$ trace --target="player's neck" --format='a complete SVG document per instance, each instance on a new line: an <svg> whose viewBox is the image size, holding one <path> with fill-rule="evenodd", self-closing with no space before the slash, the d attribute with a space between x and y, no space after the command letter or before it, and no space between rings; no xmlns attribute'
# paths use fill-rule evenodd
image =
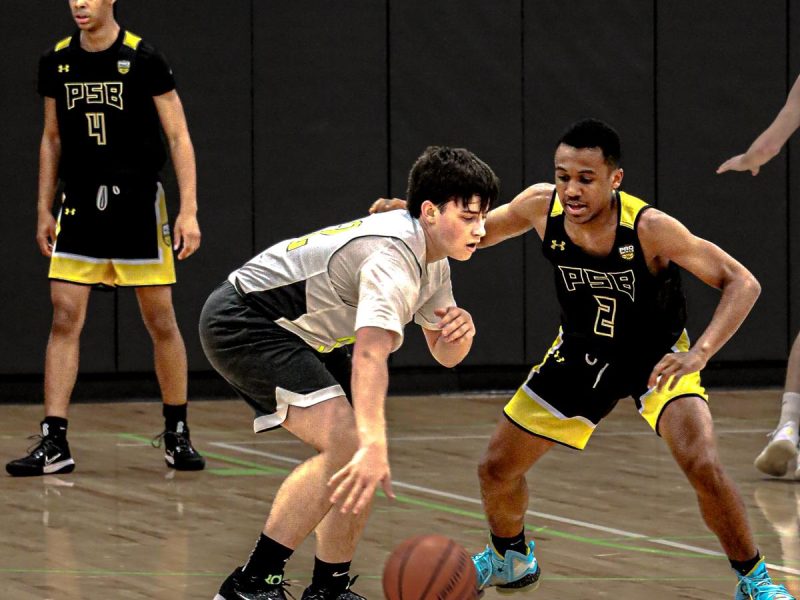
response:
<svg viewBox="0 0 800 600"><path fill-rule="evenodd" d="M81 31L80 38L80 45L83 50L90 52L100 52L106 50L112 46L118 37L120 30L120 25L113 19L108 23L92 31L86 30Z"/></svg>

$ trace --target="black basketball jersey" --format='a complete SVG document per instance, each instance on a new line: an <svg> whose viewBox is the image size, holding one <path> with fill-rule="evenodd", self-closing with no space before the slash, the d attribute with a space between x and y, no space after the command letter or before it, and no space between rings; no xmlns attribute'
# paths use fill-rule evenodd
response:
<svg viewBox="0 0 800 600"><path fill-rule="evenodd" d="M638 217L650 206L641 200L623 192L615 193L618 209L618 222L615 241L610 253L603 257L590 255L572 242L565 230L563 209L557 195L553 194L542 247L545 257L553 264L557 293L561 309L561 324L564 337L580 343L596 357L650 361L657 360L676 342L684 328L686 317L685 299L681 286L680 272L674 262L655 276L649 271L637 234Z"/></svg>
<svg viewBox="0 0 800 600"><path fill-rule="evenodd" d="M175 85L171 70L162 55L136 35L121 28L118 38L107 50L89 53L81 48L79 32L58 42L55 47L43 55L39 64L38 92L43 96L55 98L61 145L60 177L68 183L77 179L84 181L100 180L116 176L127 176L156 178L165 161L166 155L160 132L160 124L153 97L173 90Z"/></svg>

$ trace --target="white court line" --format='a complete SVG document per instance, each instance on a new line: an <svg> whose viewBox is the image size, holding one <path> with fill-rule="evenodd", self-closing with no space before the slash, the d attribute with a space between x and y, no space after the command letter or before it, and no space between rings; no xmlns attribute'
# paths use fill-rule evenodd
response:
<svg viewBox="0 0 800 600"><path fill-rule="evenodd" d="M660 538L652 538L646 535L583 521L527 509L526 514L542 519L571 525L633 539L643 539L655 544L712 556L725 557L724 553L717 551ZM392 486L430 495L477 505L482 505L479 499L422 486L392 480ZM225 442L212 442L210 445L246 454L256 455L282 462L293 464L299 464L304 461L293 458L250 448L246 448ZM768 569L794 575L800 575L800 569L788 567L767 563Z"/></svg>

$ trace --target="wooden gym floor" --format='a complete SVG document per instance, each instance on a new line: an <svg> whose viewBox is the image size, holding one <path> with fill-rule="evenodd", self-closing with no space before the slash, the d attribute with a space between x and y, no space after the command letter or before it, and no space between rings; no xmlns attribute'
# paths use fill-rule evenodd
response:
<svg viewBox="0 0 800 600"><path fill-rule="evenodd" d="M73 405L69 437L78 468L70 475L16 479L0 474L0 597L18 600L111 598L116 600L211 599L228 572L245 560L263 524L273 494L289 469L310 452L282 431L253 435L248 408L240 401L195 401L189 409L193 440L209 461L205 473L177 473L164 468L161 452L150 447L148 439L161 430L160 406L156 402ZM610 598L617 600L732 598L735 580L715 540L701 522L692 492L662 444L626 400L603 423L584 453L556 447L529 475L531 498L528 522L544 573L539 590L515 596L559 600ZM382 598L380 579L382 564L394 545L411 535L433 532L449 535L473 552L485 544L486 536L475 469L506 396L455 395L426 397L391 397L389 403L391 454L396 502L379 497L352 569L361 576L354 589L372 600ZM800 594L800 551L800 481L768 479L751 466L776 421L780 392L775 390L725 392L710 390L723 461L742 492L757 539L776 577ZM40 418L41 406L0 405L0 457L3 463L22 454ZM288 577L297 582L289 589L298 599L311 576L313 545L309 539L288 564ZM499 597L490 590L485 599Z"/></svg>

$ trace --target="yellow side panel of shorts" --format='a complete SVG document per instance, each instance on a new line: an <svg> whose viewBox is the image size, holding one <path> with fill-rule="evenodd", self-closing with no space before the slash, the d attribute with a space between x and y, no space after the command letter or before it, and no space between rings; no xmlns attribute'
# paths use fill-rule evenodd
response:
<svg viewBox="0 0 800 600"><path fill-rule="evenodd" d="M163 186L159 183L158 187L157 204L159 215L156 225L157 229L154 233L158 241L160 260L138 264L128 261L112 260L116 277L116 286L146 286L175 284L176 278L171 237L169 233L169 223Z"/></svg>
<svg viewBox="0 0 800 600"><path fill-rule="evenodd" d="M674 389L668 391L669 381L661 391L651 388L640 398L641 407L640 413L654 431L657 431L658 421L663 410L669 402L680 397L689 396L698 396L708 402L708 396L701 382L700 372L698 371L683 376L678 382ZM677 352L687 352L690 347L688 335L685 329L672 351Z"/></svg>
<svg viewBox="0 0 800 600"><path fill-rule="evenodd" d="M559 414L542 400L531 395L524 386L519 388L504 409L505 414L515 423L522 428L532 433L540 436L580 450L584 449L595 428L587 419L579 417L569 417Z"/></svg>

